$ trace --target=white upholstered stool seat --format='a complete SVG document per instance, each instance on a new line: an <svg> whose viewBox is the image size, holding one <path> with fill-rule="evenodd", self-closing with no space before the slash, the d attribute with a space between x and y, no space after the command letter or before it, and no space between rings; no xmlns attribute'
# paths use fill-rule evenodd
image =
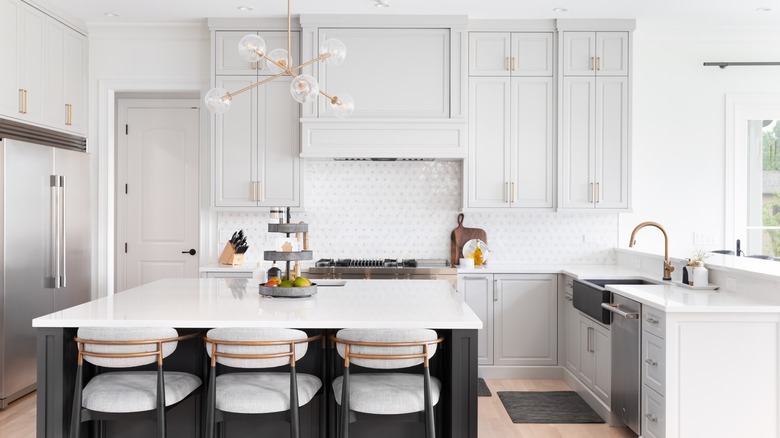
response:
<svg viewBox="0 0 780 438"><path fill-rule="evenodd" d="M82 407L93 411L119 413L139 412L156 409L157 403L157 373L153 371L122 371L96 375L91 379L83 390L82 399ZM201 379L189 373L166 371L164 375L165 393L165 405L170 406L181 401L201 385Z"/></svg>
<svg viewBox="0 0 780 438"><path fill-rule="evenodd" d="M286 411L290 409L290 376L286 373L260 372L262 373L236 373L219 375L216 379L216 408L222 411L238 413L269 413ZM318 378L309 374L297 373L298 399L299 408L310 402L322 386L322 381Z"/></svg>
<svg viewBox="0 0 780 438"><path fill-rule="evenodd" d="M350 395L349 406L351 410L370 414L387 415L405 414L424 411L424 384L423 375L419 374L389 373L373 373L369 374L354 374L350 376ZM434 406L438 403L441 391L441 383L437 378L431 377L431 392L432 402ZM341 404L343 376L338 376L333 382L333 390L337 404Z"/></svg>

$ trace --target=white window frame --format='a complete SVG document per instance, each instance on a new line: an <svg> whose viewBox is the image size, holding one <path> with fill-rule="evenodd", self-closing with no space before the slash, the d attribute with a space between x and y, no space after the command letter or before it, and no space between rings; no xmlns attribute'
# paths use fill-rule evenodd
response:
<svg viewBox="0 0 780 438"><path fill-rule="evenodd" d="M733 245L738 238L746 245L748 242L747 230L748 218L748 181L747 174L749 153L748 148L748 121L773 119L780 120L780 93L728 93L726 97L726 112L725 135L726 139L725 174L725 230L724 234L727 245ZM750 253L760 253L751 248Z"/></svg>

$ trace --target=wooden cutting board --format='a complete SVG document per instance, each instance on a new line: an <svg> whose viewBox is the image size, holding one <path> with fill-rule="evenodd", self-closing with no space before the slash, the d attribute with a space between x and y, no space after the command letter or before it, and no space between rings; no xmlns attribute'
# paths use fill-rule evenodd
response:
<svg viewBox="0 0 780 438"><path fill-rule="evenodd" d="M451 266L455 266L459 263L459 259L463 257L462 252L463 247L466 242L472 239L478 239L486 243L487 243L487 238L486 233L483 229L475 228L469 228L463 227L464 214L462 213L458 215L458 226L451 232Z"/></svg>

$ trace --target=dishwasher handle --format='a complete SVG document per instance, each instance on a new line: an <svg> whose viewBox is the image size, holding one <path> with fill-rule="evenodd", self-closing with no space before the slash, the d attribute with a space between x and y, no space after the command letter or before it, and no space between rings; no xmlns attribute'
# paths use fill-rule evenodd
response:
<svg viewBox="0 0 780 438"><path fill-rule="evenodd" d="M611 303L601 303L601 307L613 313L615 313L627 319L639 319L639 313L631 312L626 312L619 309L620 305Z"/></svg>

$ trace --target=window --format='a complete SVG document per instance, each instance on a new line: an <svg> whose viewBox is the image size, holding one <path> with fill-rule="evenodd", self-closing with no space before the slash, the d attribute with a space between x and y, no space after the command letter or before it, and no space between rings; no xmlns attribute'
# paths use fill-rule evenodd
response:
<svg viewBox="0 0 780 438"><path fill-rule="evenodd" d="M726 150L726 235L729 243L740 238L744 254L780 259L780 158L777 153L780 148L780 94L757 95L736 94L727 96Z"/></svg>

